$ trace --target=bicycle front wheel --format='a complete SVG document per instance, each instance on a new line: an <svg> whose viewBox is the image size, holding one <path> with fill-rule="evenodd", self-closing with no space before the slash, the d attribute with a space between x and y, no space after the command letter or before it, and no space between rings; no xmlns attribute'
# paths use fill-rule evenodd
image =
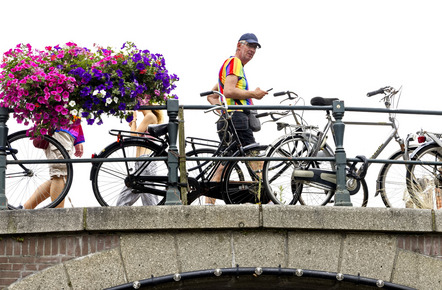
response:
<svg viewBox="0 0 442 290"><path fill-rule="evenodd" d="M262 175L263 161L243 161L230 161L226 166L223 173L223 188L222 190L223 198L226 204L258 203L264 204L269 202L269 199L266 193L263 181ZM267 146L258 146L258 147L245 150L245 156L250 157L264 157L266 152Z"/></svg>
<svg viewBox="0 0 442 290"><path fill-rule="evenodd" d="M154 161L130 161L125 160L121 161L100 162L93 165L91 173L92 188L97 201L103 206L132 206L155 205L164 204L166 198L168 169L166 162L162 160ZM116 142L108 146L97 158L122 158L153 157L166 156L162 152L158 152L158 146L149 142L128 139L120 142Z"/></svg>
<svg viewBox="0 0 442 290"><path fill-rule="evenodd" d="M407 195L407 165L403 164L385 163L379 173L377 181L377 193L380 193L383 201L386 207L397 208L406 208L406 203L403 197ZM404 153L400 150L397 150L388 160L403 160ZM418 147L413 146L408 149L411 153Z"/></svg>
<svg viewBox="0 0 442 290"><path fill-rule="evenodd" d="M72 163L47 163L47 157L45 151L52 150L52 155L57 156L61 159L71 159L65 148L56 140L53 137L47 136L42 137L50 143L48 149L40 149L35 147L30 137L26 135L26 131L19 131L8 136L7 143L7 147L17 150L17 153L12 153L7 156L7 161L19 162L16 164L8 164L5 173L5 192L9 209L19 209L28 201L36 208L54 208L62 202L68 193L72 183L73 177L73 168ZM50 171L55 169L60 170L67 174L62 176L64 181L64 185L59 185L60 192L55 199L50 198L51 179L51 175ZM20 160L35 160L37 163L29 164L19 163Z"/></svg>
<svg viewBox="0 0 442 290"><path fill-rule="evenodd" d="M326 205L330 200L334 193L332 190L325 190L308 183L295 182L293 176L295 170L299 170L311 168L317 168L331 171L334 170L334 163L327 161L302 161L293 159L298 157L310 157L313 149L317 141L315 137L305 138L301 135L292 135L284 138L277 142L268 153L267 157L275 157L287 159L277 161L269 160L264 163L264 173L263 178L265 187L270 199L277 204L293 205L299 201L301 205ZM333 153L326 144L318 153L315 157L332 157Z"/></svg>
<svg viewBox="0 0 442 290"><path fill-rule="evenodd" d="M442 166L433 164L410 164L407 169L407 177L406 179L408 192L405 192L404 201L405 207L410 208L437 209L442 208L442 196L441 192L442 186ZM442 147L435 143L429 143L429 144L419 149L413 156L412 160L415 160L425 162L442 162Z"/></svg>

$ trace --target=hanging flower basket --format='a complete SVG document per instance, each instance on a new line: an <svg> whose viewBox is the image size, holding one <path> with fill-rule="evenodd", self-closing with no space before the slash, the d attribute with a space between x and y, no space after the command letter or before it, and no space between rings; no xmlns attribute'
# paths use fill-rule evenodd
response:
<svg viewBox="0 0 442 290"><path fill-rule="evenodd" d="M34 49L29 45L20 44L4 53L1 64L0 81L0 106L14 109L14 117L18 123L33 124L29 133L35 136L48 134L51 129L67 126L84 118L89 125L96 124L102 124L102 114L111 115L130 122L132 118L131 110L137 110L141 105L154 104L162 105L170 98L178 98L171 92L177 86L173 83L179 80L175 74L169 74L165 66L165 61L163 56L159 54L153 54L146 50L140 50L132 42L126 42L119 51L111 48L94 47L94 51L80 47L70 42L63 46L48 46L43 50Z"/></svg>

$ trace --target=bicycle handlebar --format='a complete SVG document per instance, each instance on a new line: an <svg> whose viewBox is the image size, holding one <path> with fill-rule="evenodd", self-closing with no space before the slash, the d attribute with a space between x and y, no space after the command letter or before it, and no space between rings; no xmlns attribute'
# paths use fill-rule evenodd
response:
<svg viewBox="0 0 442 290"><path fill-rule="evenodd" d="M372 96L385 93L385 89L389 87L384 87L382 88L381 88L375 91L369 92L367 93L367 97L372 97Z"/></svg>
<svg viewBox="0 0 442 290"><path fill-rule="evenodd" d="M270 113L266 112L262 113L256 114L256 118L259 118L269 116Z"/></svg>
<svg viewBox="0 0 442 290"><path fill-rule="evenodd" d="M207 96L215 93L213 92L215 91L206 91L208 92L204 92L200 93L201 98L202 97Z"/></svg>
<svg viewBox="0 0 442 290"><path fill-rule="evenodd" d="M257 118L261 118L263 117L270 116L273 121L277 121L284 117L288 115L289 111L285 111L283 112L267 112L261 113L256 115ZM281 117L277 117L278 114Z"/></svg>
<svg viewBox="0 0 442 290"><path fill-rule="evenodd" d="M276 92L278 93L274 93L275 98L276 97L281 96L286 94L288 92Z"/></svg>
<svg viewBox="0 0 442 290"><path fill-rule="evenodd" d="M221 104L215 107L209 109L205 111L205 113L217 110L221 110L225 112L227 112L228 108L228 106L225 100L225 96L221 93L218 91L207 91L205 92L200 93L201 98L202 97L214 94L215 94L221 97L220 98Z"/></svg>
<svg viewBox="0 0 442 290"><path fill-rule="evenodd" d="M287 91L283 92L278 92L273 94L275 98L276 97L286 95L288 95L288 99L291 99L292 100L297 98L299 96L295 93L290 91ZM295 96L294 98L292 95L292 94Z"/></svg>

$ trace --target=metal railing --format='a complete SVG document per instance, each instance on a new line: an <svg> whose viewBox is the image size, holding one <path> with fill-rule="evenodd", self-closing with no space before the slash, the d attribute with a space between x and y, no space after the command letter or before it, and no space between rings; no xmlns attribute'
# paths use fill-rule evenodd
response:
<svg viewBox="0 0 442 290"><path fill-rule="evenodd" d="M347 158L343 144L345 124L342 120L344 116L345 111L358 112L389 113L405 114L434 115L442 116L442 111L435 111L419 110L363 108L351 107L345 108L344 101L339 100L333 102L333 106L297 106L253 105L254 109L261 110L270 110L331 111L334 119L332 130L336 148L334 157L293 157L293 160L303 160L328 161L333 160L336 165L336 181L335 206L352 206L350 199L350 195L346 187L346 166L347 162L359 162L362 160L355 158ZM179 158L177 142L179 121L178 119L179 109L190 110L205 110L215 107L211 105L186 105L180 106L178 100L168 100L166 106L144 106L139 109L166 109L169 119L168 123L169 141L169 150L167 158L168 174L168 185L166 197L166 205L182 205L179 192L178 167L180 161ZM6 154L7 148L6 143L8 132L7 122L9 118L9 112L7 108L0 108L0 210L7 209L7 201L5 193L5 177L6 167L8 164L27 163L86 163L109 162L120 161L107 158L50 160L34 160L6 161ZM190 160L246 160L250 161L261 160L286 160L286 158L266 157L181 157ZM426 164L428 162L404 160L396 160L368 159L368 163L388 163L411 164ZM135 160L166 160L166 157L152 157L142 159L138 158ZM250 106L230 106L230 109L250 109ZM442 166L442 162L431 162L427 164L434 164Z"/></svg>

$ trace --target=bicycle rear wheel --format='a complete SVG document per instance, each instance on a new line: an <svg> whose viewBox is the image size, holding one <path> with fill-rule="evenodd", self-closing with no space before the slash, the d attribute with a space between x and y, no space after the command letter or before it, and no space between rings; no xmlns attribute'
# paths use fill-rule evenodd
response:
<svg viewBox="0 0 442 290"><path fill-rule="evenodd" d="M41 194L35 194L35 199L38 204L36 208L53 208L62 202L68 193L72 183L73 177L73 168L72 163L56 163L48 164L45 150L51 150L66 160L70 158L65 148L56 140L53 137L47 136L42 137L50 144L48 149L41 149L34 147L33 142L29 136L26 136L26 131L19 131L8 136L7 143L7 147L17 150L17 153L12 153L7 156L7 161L34 160L39 163L28 164L20 163L7 165L5 176L5 191L8 202L8 209L20 209L38 189ZM51 166L56 166L60 169L64 169L67 173L64 185L58 197L53 200L49 198L49 186L51 181L50 170Z"/></svg>
<svg viewBox="0 0 442 290"><path fill-rule="evenodd" d="M99 162L93 165L91 172L91 177L93 192L98 202L103 206L132 206L155 205L164 204L166 198L168 169L166 162L162 160L154 161L124 161ZM157 157L166 156L156 145L150 142L130 139L126 139L109 145L97 158L116 158ZM144 177L149 178L143 180Z"/></svg>
<svg viewBox="0 0 442 290"><path fill-rule="evenodd" d="M404 197L405 207L410 208L441 209L442 207L442 195L441 191L442 187L442 167L438 165L424 164L410 164L407 169L407 177L406 179L408 192L406 192ZM435 143L429 143L429 144L421 148L412 156L412 160L418 160L424 162L442 162L442 147Z"/></svg>
<svg viewBox="0 0 442 290"><path fill-rule="evenodd" d="M216 163L217 162L206 160L200 160L192 161L186 160L186 166L188 177L195 178L199 182L205 181L209 178L208 174ZM215 155L216 149L210 148L200 148L187 152L186 155L188 157L211 157ZM199 193L192 192L188 194L188 203L192 205L205 205L209 203L208 197L204 196ZM219 199L216 199L215 204L225 204L223 200Z"/></svg>
<svg viewBox="0 0 442 290"><path fill-rule="evenodd" d="M404 195L407 191L407 164L401 164L385 163L379 172L377 183L377 193L380 193L383 201L386 207L397 208L406 208L406 203L404 199ZM403 160L403 153L401 150L397 150L389 159L392 160ZM409 148L409 152L413 152L418 146L412 146Z"/></svg>
<svg viewBox="0 0 442 290"><path fill-rule="evenodd" d="M226 166L223 173L223 191L222 189L223 198L226 204L258 203L266 204L270 201L266 193L262 176L262 171L263 161L230 161ZM267 146L258 146L258 147L245 150L245 156L250 157L256 157L265 156Z"/></svg>

